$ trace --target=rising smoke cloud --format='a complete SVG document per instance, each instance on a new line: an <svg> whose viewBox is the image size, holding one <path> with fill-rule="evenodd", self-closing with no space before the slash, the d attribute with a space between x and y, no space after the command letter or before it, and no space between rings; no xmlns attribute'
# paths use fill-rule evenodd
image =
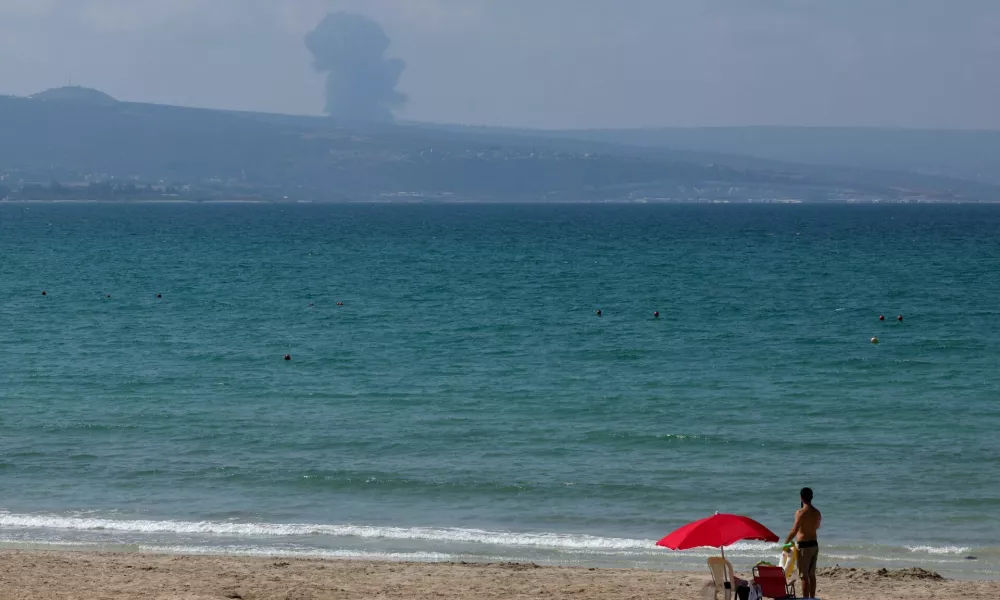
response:
<svg viewBox="0 0 1000 600"><path fill-rule="evenodd" d="M314 56L314 66L319 72L327 73L325 110L331 117L347 121L376 122L393 122L393 109L402 108L408 97L395 89L406 63L398 59L389 59L384 56L390 41L379 24L367 17L343 12L338 12L327 16L318 26L304 37L306 46Z"/></svg>

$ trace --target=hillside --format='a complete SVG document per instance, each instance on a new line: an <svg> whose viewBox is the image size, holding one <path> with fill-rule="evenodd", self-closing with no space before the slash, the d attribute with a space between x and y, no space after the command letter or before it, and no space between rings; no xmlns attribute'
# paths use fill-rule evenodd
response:
<svg viewBox="0 0 1000 600"><path fill-rule="evenodd" d="M66 86L68 87L55 88L47 90L31 96L31 99L52 102L61 102L87 105L108 106L116 105L118 101L109 95L93 89L76 86Z"/></svg>
<svg viewBox="0 0 1000 600"><path fill-rule="evenodd" d="M328 119L208 110L119 102L101 94L73 88L26 98L0 97L0 195L15 198L87 197L184 196L196 199L223 197L331 201L414 198L480 200L625 201L872 200L994 201L1000 198L997 186L910 173L837 167L808 166L716 152L675 150L535 134L408 126L348 127Z"/></svg>
<svg viewBox="0 0 1000 600"><path fill-rule="evenodd" d="M763 159L818 165L834 165L859 168L908 171L922 174L965 179L1000 185L1000 131L852 128L759 126L749 127L657 128L626 130L572 130L543 132L546 137L587 140L674 150L745 155ZM521 131L522 135L538 136L538 131Z"/></svg>

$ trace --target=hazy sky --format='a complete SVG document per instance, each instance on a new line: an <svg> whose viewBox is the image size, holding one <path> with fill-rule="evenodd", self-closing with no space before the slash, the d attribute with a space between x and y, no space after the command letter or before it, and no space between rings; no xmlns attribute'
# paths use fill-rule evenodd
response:
<svg viewBox="0 0 1000 600"><path fill-rule="evenodd" d="M410 99L398 116L410 120L556 128L755 124L1000 128L1000 0L0 0L0 93L24 95L70 82L98 88L120 99L236 109L319 114L324 106L324 75L315 71L302 38L330 11L345 10L376 18L392 41L386 56L407 62L398 87Z"/></svg>

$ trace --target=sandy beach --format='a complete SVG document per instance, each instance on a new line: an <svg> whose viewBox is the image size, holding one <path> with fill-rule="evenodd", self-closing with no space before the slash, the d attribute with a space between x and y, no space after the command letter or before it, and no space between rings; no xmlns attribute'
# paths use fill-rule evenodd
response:
<svg viewBox="0 0 1000 600"><path fill-rule="evenodd" d="M432 564L203 556L7 551L0 554L0 599L71 598L82 600L151 599L286 599L291 600L384 598L453 600L505 598L571 598L577 600L654 599L699 599L708 573L576 568L542 567L531 564ZM818 596L827 600L845 600L857 598L900 599L972 600L996 597L996 582L981 581L957 581L937 579L925 571L866 571L838 568L822 569Z"/></svg>

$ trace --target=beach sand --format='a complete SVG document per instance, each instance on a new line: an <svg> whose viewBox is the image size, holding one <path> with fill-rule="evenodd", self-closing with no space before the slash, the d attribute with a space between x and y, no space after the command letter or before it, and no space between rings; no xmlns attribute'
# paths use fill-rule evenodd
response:
<svg viewBox="0 0 1000 600"><path fill-rule="evenodd" d="M453 600L485 600L495 598L571 598L576 600L657 599L699 599L708 573L548 567L525 564L433 564L236 557L16 551L0 552L0 599L183 599L280 599L284 600L381 598ZM876 572L835 568L822 570L818 595L825 600L843 600L859 598L896 599L974 600L997 597L997 582L936 580L919 571Z"/></svg>

